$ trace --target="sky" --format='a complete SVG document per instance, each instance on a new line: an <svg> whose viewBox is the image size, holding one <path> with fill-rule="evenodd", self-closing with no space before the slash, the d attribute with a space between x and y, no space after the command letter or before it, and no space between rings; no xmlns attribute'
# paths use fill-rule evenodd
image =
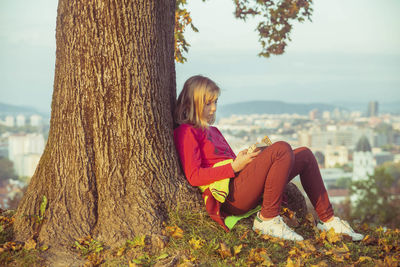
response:
<svg viewBox="0 0 400 267"><path fill-rule="evenodd" d="M312 22L307 21L295 25L285 54L266 59L257 56L261 49L255 29L258 21L253 19L242 21L233 17L234 5L232 0L189 0L188 9L191 13L194 25L200 30L199 34L188 30L185 35L191 46L187 55L188 61L184 64L176 63L177 91L180 91L185 80L193 75L200 74L210 77L221 87L222 92L219 103L224 104L250 100L277 100L296 103L322 102L326 103L347 102L366 102L376 100L382 103L400 101L400 6L399 0L353 0L315 1ZM0 102L9 104L33 106L43 112L49 112L54 78L55 52L55 29L57 0L0 0Z"/></svg>

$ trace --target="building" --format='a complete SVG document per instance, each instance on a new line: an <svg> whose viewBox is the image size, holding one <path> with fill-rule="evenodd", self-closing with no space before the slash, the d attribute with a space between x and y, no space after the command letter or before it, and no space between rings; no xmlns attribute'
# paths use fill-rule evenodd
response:
<svg viewBox="0 0 400 267"><path fill-rule="evenodd" d="M363 136L359 140L353 154L353 181L364 180L368 179L368 177L374 173L374 160L371 147L367 137Z"/></svg>
<svg viewBox="0 0 400 267"><path fill-rule="evenodd" d="M325 158L324 165L327 168L331 168L336 166L337 165L344 165L348 163L349 155L347 147L343 146L335 146L327 145L324 151Z"/></svg>
<svg viewBox="0 0 400 267"><path fill-rule="evenodd" d="M376 101L372 101L368 103L367 116L370 117L377 117L378 115L378 102Z"/></svg>
<svg viewBox="0 0 400 267"><path fill-rule="evenodd" d="M27 176L30 177L32 176L36 168L36 166L44 149L45 142L42 134L33 133L31 134L16 134L8 136L8 158L13 162L15 171L18 176L23 177Z"/></svg>
<svg viewBox="0 0 400 267"><path fill-rule="evenodd" d="M310 120L313 120L320 119L321 115L320 117L320 113L318 109L314 109L309 112L309 116Z"/></svg>
<svg viewBox="0 0 400 267"><path fill-rule="evenodd" d="M5 121L5 125L9 127L14 127L15 123L14 125L14 117L12 116L6 116Z"/></svg>
<svg viewBox="0 0 400 267"><path fill-rule="evenodd" d="M393 162L394 160L394 155L392 153L384 151L377 153L373 153L374 157L374 165L377 166L381 165L386 162Z"/></svg>
<svg viewBox="0 0 400 267"><path fill-rule="evenodd" d="M26 119L24 115L21 114L17 116L16 119L16 125L17 127L21 127L25 126Z"/></svg>
<svg viewBox="0 0 400 267"><path fill-rule="evenodd" d="M41 126L43 122L42 121L42 117L38 115L34 114L35 115L31 115L30 118L30 125L36 127L37 127Z"/></svg>

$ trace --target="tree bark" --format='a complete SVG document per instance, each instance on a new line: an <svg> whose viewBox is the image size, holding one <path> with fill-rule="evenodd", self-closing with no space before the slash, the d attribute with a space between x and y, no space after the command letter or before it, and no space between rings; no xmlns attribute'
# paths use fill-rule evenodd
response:
<svg viewBox="0 0 400 267"><path fill-rule="evenodd" d="M89 0L59 0L56 31L56 64L49 137L44 152L33 177L17 211L14 231L18 240L25 240L36 234L39 242L57 245L71 245L74 239L89 235L109 245L117 245L138 234L159 232L169 210L179 205L191 205L198 201L198 193L188 185L180 171L173 142L173 108L175 101L174 24L175 0L107 0L103 1ZM49 198L43 221L35 220L34 216L39 214L43 195Z"/></svg>

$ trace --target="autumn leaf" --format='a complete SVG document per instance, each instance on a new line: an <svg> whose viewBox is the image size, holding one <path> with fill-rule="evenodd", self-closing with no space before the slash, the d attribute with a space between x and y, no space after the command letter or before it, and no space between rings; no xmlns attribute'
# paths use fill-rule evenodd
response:
<svg viewBox="0 0 400 267"><path fill-rule="evenodd" d="M127 243L128 244L133 247L143 247L145 246L145 242L146 236L144 235L140 235L142 236L137 236L132 240L128 240Z"/></svg>
<svg viewBox="0 0 400 267"><path fill-rule="evenodd" d="M361 227L362 230L365 231L369 230L369 225L366 223L364 223Z"/></svg>
<svg viewBox="0 0 400 267"><path fill-rule="evenodd" d="M126 249L126 247L122 247L120 248L119 248L116 255L119 257L123 255Z"/></svg>
<svg viewBox="0 0 400 267"><path fill-rule="evenodd" d="M174 238L183 238L183 230L177 226L168 226L164 229L167 231L167 234Z"/></svg>
<svg viewBox="0 0 400 267"><path fill-rule="evenodd" d="M361 242L366 245L376 244L378 242L377 239L369 235L366 235Z"/></svg>
<svg viewBox="0 0 400 267"><path fill-rule="evenodd" d="M251 249L248 259L248 263L249 265L253 264L267 266L274 266L274 264L270 258L267 253L267 250L264 248L256 248L258 249L252 248L254 249Z"/></svg>
<svg viewBox="0 0 400 267"><path fill-rule="evenodd" d="M330 228L326 234L326 239L327 237L328 242L332 243L336 243L337 242L342 240L340 239L342 239L340 235L335 232L333 228Z"/></svg>
<svg viewBox="0 0 400 267"><path fill-rule="evenodd" d="M102 258L99 254L95 253L90 253L88 257L88 261L90 261L91 265L88 266L98 266L102 263L103 259Z"/></svg>
<svg viewBox="0 0 400 267"><path fill-rule="evenodd" d="M288 257L286 265L286 267L297 267L302 265L301 259L299 258L293 259L289 257Z"/></svg>
<svg viewBox="0 0 400 267"><path fill-rule="evenodd" d="M310 224L315 226L315 219L313 215L311 214L313 213L307 213L305 217L306 221Z"/></svg>
<svg viewBox="0 0 400 267"><path fill-rule="evenodd" d="M233 255L235 256L241 252L243 245L241 244L237 246L234 246L233 249Z"/></svg>
<svg viewBox="0 0 400 267"><path fill-rule="evenodd" d="M139 265L133 262L129 261L129 267L138 267Z"/></svg>
<svg viewBox="0 0 400 267"><path fill-rule="evenodd" d="M3 248L7 251L7 250L18 251L22 249L22 244L18 244L15 242L5 242L7 243L3 244Z"/></svg>
<svg viewBox="0 0 400 267"><path fill-rule="evenodd" d="M262 235L262 237L264 240L268 240L274 243L276 243L283 247L285 247L285 243L284 243L283 239L275 237L268 235Z"/></svg>
<svg viewBox="0 0 400 267"><path fill-rule="evenodd" d="M195 250L198 250L199 249L204 245L205 241L206 240L204 240L200 238L201 239L196 239L192 238L189 242L190 246Z"/></svg>
<svg viewBox="0 0 400 267"><path fill-rule="evenodd" d="M340 262L344 262L345 259L349 259L350 257L350 252L347 246L343 242L342 247L334 247L325 253L327 255L331 255L331 258L336 261Z"/></svg>
<svg viewBox="0 0 400 267"><path fill-rule="evenodd" d="M191 267L195 266L192 262L188 261L190 262L184 262L180 264L177 265L177 267Z"/></svg>
<svg viewBox="0 0 400 267"><path fill-rule="evenodd" d="M322 261L321 261L315 265L309 265L312 267L328 267L328 265L326 261L324 260Z"/></svg>
<svg viewBox="0 0 400 267"><path fill-rule="evenodd" d="M356 261L357 264L362 262L366 261L370 262L368 261L372 261L374 260L370 257L366 256L360 256L357 262Z"/></svg>
<svg viewBox="0 0 400 267"><path fill-rule="evenodd" d="M31 238L32 239L28 239L30 240L26 241L24 245L24 249L29 250L35 249L36 248L36 244L37 244L35 240Z"/></svg>
<svg viewBox="0 0 400 267"><path fill-rule="evenodd" d="M318 241L322 241L326 240L327 234L327 232L326 231L322 231L319 233L318 240Z"/></svg>
<svg viewBox="0 0 400 267"><path fill-rule="evenodd" d="M303 258L304 259L311 257L313 254L317 252L317 250L310 240L305 240L297 243L297 244L301 249L301 250L296 247L296 249L292 249L291 253L290 251L289 254L290 255L291 255Z"/></svg>
<svg viewBox="0 0 400 267"><path fill-rule="evenodd" d="M389 255L385 257L384 262L384 266L399 266L399 261L397 260L392 256Z"/></svg>
<svg viewBox="0 0 400 267"><path fill-rule="evenodd" d="M221 256L222 258L231 257L232 257L232 254L230 248L223 242L221 242L220 245L220 249L217 250L217 251Z"/></svg>
<svg viewBox="0 0 400 267"><path fill-rule="evenodd" d="M247 232L246 230L240 238L240 240L242 240L246 238L247 238L247 236L249 232L249 230L247 230Z"/></svg>

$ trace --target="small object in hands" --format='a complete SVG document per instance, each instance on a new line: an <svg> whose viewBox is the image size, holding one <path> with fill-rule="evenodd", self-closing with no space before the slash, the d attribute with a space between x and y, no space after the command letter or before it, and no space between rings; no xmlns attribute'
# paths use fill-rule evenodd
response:
<svg viewBox="0 0 400 267"><path fill-rule="evenodd" d="M272 143L268 136L267 135L265 136L264 137L261 142L265 144L267 145L265 146L269 146L273 144Z"/></svg>
<svg viewBox="0 0 400 267"><path fill-rule="evenodd" d="M263 149L271 145L272 145L272 143L268 136L264 136L264 137L259 144L258 142L254 144L249 147L247 153L252 153L260 149Z"/></svg>

